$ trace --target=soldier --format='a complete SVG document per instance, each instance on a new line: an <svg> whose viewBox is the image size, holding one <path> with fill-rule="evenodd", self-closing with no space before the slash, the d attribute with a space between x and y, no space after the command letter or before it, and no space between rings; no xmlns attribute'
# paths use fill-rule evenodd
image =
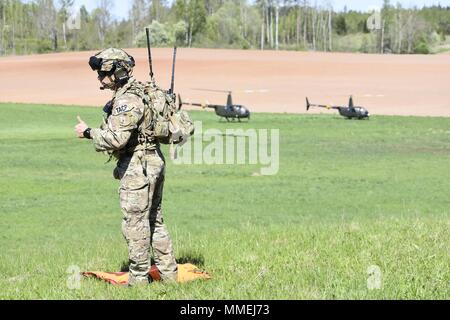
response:
<svg viewBox="0 0 450 320"><path fill-rule="evenodd" d="M150 111L143 101L144 93L144 85L131 76L135 62L132 56L120 49L111 48L102 51L90 58L89 64L93 70L98 72L98 78L102 85L101 90L108 89L114 91L113 99L106 105L104 109L106 116L101 127L97 129L91 129L79 116L75 131L79 138L92 139L96 152L107 152L118 160L114 173L114 178L120 180L120 203L123 214L122 231L128 245L130 269L129 285L149 282L149 271L151 266L150 249L153 249L154 258L162 280L177 280L177 266L170 237L163 220L161 207L165 169L165 160L160 150L158 141L154 137L143 134L141 129L147 126L152 117L147 115Z"/></svg>

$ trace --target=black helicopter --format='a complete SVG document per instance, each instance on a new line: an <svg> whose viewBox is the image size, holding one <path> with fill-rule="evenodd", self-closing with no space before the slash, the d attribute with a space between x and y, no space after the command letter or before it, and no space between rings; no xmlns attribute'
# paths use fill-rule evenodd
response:
<svg viewBox="0 0 450 320"><path fill-rule="evenodd" d="M216 115L222 118L225 118L228 122L237 120L241 123L241 119L246 119L250 120L250 111L245 106L233 104L232 91L210 90L201 89L201 91L220 92L228 93L227 101L226 105L218 105L206 103L205 104L195 103L191 103L183 102L179 96L180 105L187 105L205 108L210 108L215 110Z"/></svg>
<svg viewBox="0 0 450 320"><path fill-rule="evenodd" d="M358 106L354 106L353 99L352 95L350 97L348 106L338 106L320 105L310 104L310 103L307 97L306 99L307 107L307 111L312 107L317 107L322 108L333 109L338 110L340 115L349 119L357 119L361 120L362 119L368 118L370 117L370 113L364 107Z"/></svg>

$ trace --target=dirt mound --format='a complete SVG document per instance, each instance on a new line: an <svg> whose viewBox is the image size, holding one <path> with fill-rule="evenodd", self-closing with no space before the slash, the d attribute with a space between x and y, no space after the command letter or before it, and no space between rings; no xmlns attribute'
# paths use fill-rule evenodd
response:
<svg viewBox="0 0 450 320"><path fill-rule="evenodd" d="M367 107L372 114L439 116L450 116L450 60L448 55L367 55L359 54L253 51L201 49L188 49L181 48L178 52L176 91L189 101L225 103L226 93L202 92L192 88L234 90L234 103L245 105L255 112L276 112L305 113L305 96L313 103L336 104L347 104L349 94L354 94L356 104ZM112 95L107 91L99 91L95 73L90 70L87 61L94 52L77 52L0 58L0 69L3 81L0 89L0 102L12 102L102 106ZM159 84L164 87L169 87L172 49L155 49L153 53L155 73ZM126 50L137 59L136 77L141 80L148 79L146 48Z"/></svg>

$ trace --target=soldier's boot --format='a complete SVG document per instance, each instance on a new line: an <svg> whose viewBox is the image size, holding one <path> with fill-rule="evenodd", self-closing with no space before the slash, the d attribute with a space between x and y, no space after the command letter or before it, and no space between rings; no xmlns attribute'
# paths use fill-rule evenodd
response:
<svg viewBox="0 0 450 320"><path fill-rule="evenodd" d="M150 241L143 241L140 243L130 243L129 247L130 261L130 269L128 281L128 285L132 286L144 284L148 284L151 282L149 273L150 269L150 257L149 253L150 245Z"/></svg>
<svg viewBox="0 0 450 320"><path fill-rule="evenodd" d="M168 232L164 224L160 224L156 222L154 230L152 227L153 232L152 237L152 246L154 254L155 263L158 269L160 274L161 280L166 281L171 281L176 282L177 278L178 268L174 253L173 248L172 242Z"/></svg>
<svg viewBox="0 0 450 320"><path fill-rule="evenodd" d="M136 241L131 239L128 241L129 257L129 276L128 285L131 286L138 284L149 284L150 280L149 272L150 268L150 257L149 253L150 247L150 238L145 238Z"/></svg>
<svg viewBox="0 0 450 320"><path fill-rule="evenodd" d="M151 282L148 276L146 278L142 279L138 279L130 272L128 281L126 285L126 286L131 287L144 285L148 285Z"/></svg>

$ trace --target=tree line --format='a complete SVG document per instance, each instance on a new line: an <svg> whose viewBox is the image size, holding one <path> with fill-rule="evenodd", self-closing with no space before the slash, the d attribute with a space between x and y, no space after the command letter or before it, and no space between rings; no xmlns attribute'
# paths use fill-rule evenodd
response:
<svg viewBox="0 0 450 320"><path fill-rule="evenodd" d="M371 53L430 53L432 47L439 43L446 43L450 30L450 7L435 6L422 8L403 8L399 3L395 4L385 0L380 12L360 12L345 9L339 12L335 12L328 1L296 0L175 0L170 3L166 0L133 0L127 19L116 20L110 15L114 2L110 0L98 0L96 8L89 12L83 5L76 13L73 0L0 0L0 55L6 55L101 49L108 46L127 47L145 47L145 27L150 27L154 46L177 46L193 47L286 50L338 51L349 51ZM374 23L374 30L367 23L368 19Z"/></svg>

